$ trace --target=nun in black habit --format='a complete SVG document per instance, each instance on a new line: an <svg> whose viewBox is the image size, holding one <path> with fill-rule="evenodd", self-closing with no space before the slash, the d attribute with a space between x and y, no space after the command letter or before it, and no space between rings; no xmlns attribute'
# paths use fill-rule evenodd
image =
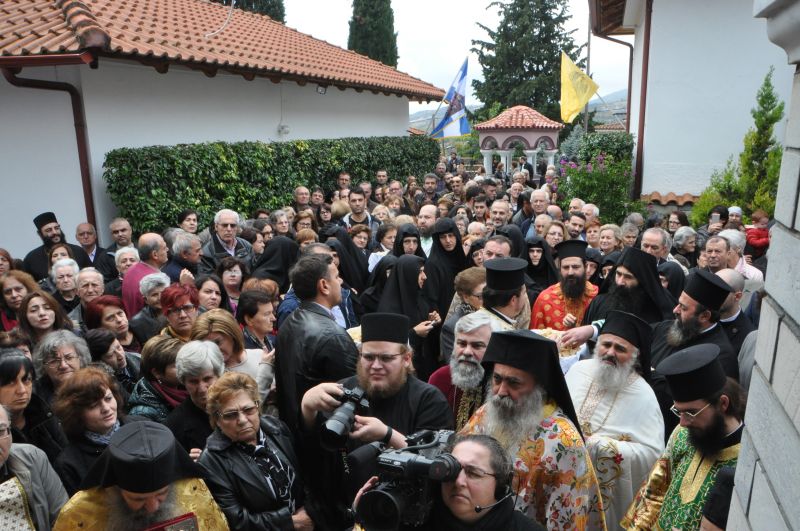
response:
<svg viewBox="0 0 800 531"><path fill-rule="evenodd" d="M285 294L288 290L290 286L289 275L289 270L296 261L299 253L299 245L293 240L284 236L275 236L268 244L263 252L253 264L253 270L251 276L260 279L270 279L274 281L278 284L280 293Z"/></svg>
<svg viewBox="0 0 800 531"><path fill-rule="evenodd" d="M550 246L540 235L535 235L525 239L527 252L524 257L528 264L526 271L526 285L529 299L532 306L538 296L543 290L559 281L558 270L555 265Z"/></svg>
<svg viewBox="0 0 800 531"><path fill-rule="evenodd" d="M412 254L426 260L427 257L422 249L419 230L414 224L403 224L398 229L395 239L394 245L391 254L398 258L406 254ZM413 253L405 253L403 242L405 238L416 238L416 247Z"/></svg>
<svg viewBox="0 0 800 531"><path fill-rule="evenodd" d="M368 277L368 259L360 249L354 245L345 227L328 225L320 235L322 240L337 253L339 260L339 273L349 288L359 294L366 290Z"/></svg>
<svg viewBox="0 0 800 531"><path fill-rule="evenodd" d="M681 267L678 263L674 262L665 261L658 266L659 277L665 279L667 284L665 287L677 301L685 285L686 280L686 276Z"/></svg>
<svg viewBox="0 0 800 531"><path fill-rule="evenodd" d="M414 255L404 255L399 257L386 282L376 312L400 314L407 316L411 327L408 334L409 343L414 351L413 363L419 379L426 381L439 364L439 335L431 332L439 330L436 318L423 294L423 286L426 282L425 263L423 259Z"/></svg>
<svg viewBox="0 0 800 531"><path fill-rule="evenodd" d="M524 236L523 236L522 232L518 226L514 224L507 224L496 229L496 234L506 236L512 243L511 255L509 256L525 259L528 252Z"/></svg>
<svg viewBox="0 0 800 531"><path fill-rule="evenodd" d="M390 273L398 261L396 257L387 253L378 263L371 274L368 283L368 287L361 296L361 303L365 314L376 312L383 292Z"/></svg>
<svg viewBox="0 0 800 531"><path fill-rule="evenodd" d="M433 310L438 311L440 315L446 315L455 294L454 280L456 275L468 267L468 261L462 246L460 233L453 219L447 218L441 218L436 221L432 232L433 242L430 255L425 265L425 272L427 280L423 289L426 297Z"/></svg>

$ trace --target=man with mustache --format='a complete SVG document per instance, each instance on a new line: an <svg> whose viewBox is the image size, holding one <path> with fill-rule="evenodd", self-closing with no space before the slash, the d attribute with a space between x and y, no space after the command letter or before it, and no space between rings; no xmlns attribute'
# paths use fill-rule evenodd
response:
<svg viewBox="0 0 800 531"><path fill-rule="evenodd" d="M484 403L486 388L485 374L481 362L492 332L503 329L492 319L482 312L473 312L460 318L455 325L455 338L453 351L449 364L439 368L431 376L428 383L438 388L445 396L456 420L456 430L461 429L478 408Z"/></svg>
<svg viewBox="0 0 800 531"><path fill-rule="evenodd" d="M33 222L37 229L37 233L44 244L28 252L24 259L24 270L33 276L38 282L49 275L51 265L48 258L48 251L54 244L67 242L57 218L53 212L44 212L34 218ZM88 267L92 264L87 254L80 245L68 244L80 268Z"/></svg>
<svg viewBox="0 0 800 531"><path fill-rule="evenodd" d="M655 367L651 383L660 404L665 423L665 434L671 433L678 420L670 410L672 406L673 398L664 376L656 367L675 353L688 347L703 344L716 345L719 349L719 361L726 375L738 381L739 374L737 357L723 328L719 322L721 309L732 289L721 277L704 270L697 270L687 277L685 286L673 311L675 318L658 323L654 328L651 350L651 367Z"/></svg>
<svg viewBox="0 0 800 531"><path fill-rule="evenodd" d="M512 484L517 509L551 530L606 530L602 499L590 457L577 426L578 422L559 362L556 343L527 330L493 332L481 364L490 376L491 391L486 403L475 413L461 433L486 434L496 438L512 457L514 464L514 477Z"/></svg>
<svg viewBox="0 0 800 531"><path fill-rule="evenodd" d="M586 444L596 470L602 494L606 520L609 527L616 527L657 458L664 449L664 425L657 399L647 381L650 375L649 352L652 328L644 321L631 313L614 310L608 314L595 347L593 358L576 363L565 376Z"/></svg>
<svg viewBox="0 0 800 531"><path fill-rule="evenodd" d="M641 530L660 529L699 529L704 507L721 468L737 465L743 426L745 398L742 388L731 378L727 377L719 358L719 347L712 344L699 344L675 353L657 366L658 372L665 377L674 402L670 413L680 419L680 425L671 434L664 453L660 456L621 523L625 529Z"/></svg>
<svg viewBox="0 0 800 531"><path fill-rule="evenodd" d="M562 331L572 328L582 321L588 307L598 292L598 288L586 280L586 249L588 244L584 241L578 240L567 240L556 245L555 249L558 258L561 279L559 283L549 287L541 292L537 298L531 311L530 329L537 329L549 328Z"/></svg>

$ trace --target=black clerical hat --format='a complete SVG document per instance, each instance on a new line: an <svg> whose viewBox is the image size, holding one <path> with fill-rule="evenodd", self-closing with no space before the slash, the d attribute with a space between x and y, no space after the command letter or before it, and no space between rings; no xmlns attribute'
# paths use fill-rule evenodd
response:
<svg viewBox="0 0 800 531"><path fill-rule="evenodd" d="M712 397L723 388L726 382L726 375L718 358L720 349L716 344L698 344L676 352L668 357L657 366L656 370L665 377L673 399L682 402L689 402Z"/></svg>
<svg viewBox="0 0 800 531"><path fill-rule="evenodd" d="M580 430L579 424L560 364L558 350L556 343L529 330L514 330L510 331L493 332L481 362L487 373L492 373L495 364L507 365L534 375L536 384L545 390L549 398L554 400L562 410L571 420L577 429Z"/></svg>
<svg viewBox="0 0 800 531"><path fill-rule="evenodd" d="M506 290L519 289L524 283L524 274L527 266L527 262L521 258L511 257L487 260L483 264L486 270L486 283L488 288L495 290Z"/></svg>
<svg viewBox="0 0 800 531"><path fill-rule="evenodd" d="M97 486L104 487L115 485L124 490L137 493L150 493L161 489L175 481L190 477L203 477L202 470L176 441L171 431L164 425L149 421L128 423L120 428L113 435L107 448L93 464L81 485L81 490Z"/></svg>
<svg viewBox="0 0 800 531"><path fill-rule="evenodd" d="M556 244L554 248L558 258L560 259L572 257L578 257L585 261L586 259L586 247L589 245L585 241L574 239L576 240L566 240Z"/></svg>
<svg viewBox="0 0 800 531"><path fill-rule="evenodd" d="M391 313L370 313L363 316L361 320L361 342L378 341L407 344L410 325L409 319L406 315Z"/></svg>
<svg viewBox="0 0 800 531"><path fill-rule="evenodd" d="M52 223L57 223L56 215L52 212L44 212L35 217L33 221L37 229L37 230L41 230L45 225Z"/></svg>
<svg viewBox="0 0 800 531"><path fill-rule="evenodd" d="M719 310L727 297L733 290L728 284L717 275L705 270L698 269L687 277L683 291L693 299L709 309L714 311Z"/></svg>
<svg viewBox="0 0 800 531"><path fill-rule="evenodd" d="M642 369L642 376L649 380L650 364L650 349L652 337L652 329L649 324L637 316L630 313L617 310L612 310L607 315L600 334L611 334L622 338L633 344L639 351L639 364Z"/></svg>

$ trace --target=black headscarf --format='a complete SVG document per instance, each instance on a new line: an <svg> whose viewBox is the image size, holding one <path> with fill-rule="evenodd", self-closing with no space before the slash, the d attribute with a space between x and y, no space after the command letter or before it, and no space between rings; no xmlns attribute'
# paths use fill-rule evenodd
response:
<svg viewBox="0 0 800 531"><path fill-rule="evenodd" d="M362 250L355 246L345 228L340 226L333 230L328 231L326 235L329 239L325 243L330 247L336 251L339 257L339 271L346 284L360 294L367 287L368 271L368 261Z"/></svg>
<svg viewBox="0 0 800 531"><path fill-rule="evenodd" d="M405 254L403 248L403 239L407 237L415 237L417 240L417 248L414 254L419 257L425 259L427 258L421 246L420 234L418 228L413 224L403 224L398 229L395 239L395 242L391 254L397 257L403 256Z"/></svg>
<svg viewBox="0 0 800 531"><path fill-rule="evenodd" d="M481 250L485 247L487 239L483 238L479 238L472 241L469 249L466 254L469 266L470 267L476 267L479 265L474 262L473 255L475 251Z"/></svg>
<svg viewBox="0 0 800 531"><path fill-rule="evenodd" d="M667 289L676 300L679 298L685 284L686 276L678 263L674 262L665 261L658 266L658 274L666 276L668 283Z"/></svg>
<svg viewBox="0 0 800 531"><path fill-rule="evenodd" d="M529 263L525 273L531 281L544 289L558 282L559 280L558 269L556 268L551 249L545 239L538 235L535 235L526 239L525 254L524 259ZM539 248L543 250L542 258L537 266L532 265L528 250L531 248Z"/></svg>
<svg viewBox="0 0 800 531"><path fill-rule="evenodd" d="M525 259L527 254L527 246L521 230L516 224L508 224L496 229L496 234L505 236L511 240L512 244L511 256Z"/></svg>
<svg viewBox="0 0 800 531"><path fill-rule="evenodd" d="M280 293L286 293L289 288L289 269L296 262L299 252L299 245L293 240L284 236L275 236L267 245L264 251L256 261L253 266L252 277L263 279L265 278L273 280L278 284Z"/></svg>
<svg viewBox="0 0 800 531"><path fill-rule="evenodd" d="M436 221L432 233L433 242L430 255L425 266L427 280L423 289L430 304L442 315L446 315L455 292L454 281L456 275L468 267L468 260L464 253L458 228L454 221L449 218L441 218ZM451 251L446 251L440 241L440 236L447 233L455 235L456 241L455 248Z"/></svg>
<svg viewBox="0 0 800 531"><path fill-rule="evenodd" d="M365 313L369 313L376 312L383 292L388 279L388 274L392 268L396 265L398 258L387 253L377 264L369 278L368 282L368 286L362 294L360 298L361 303L364 308Z"/></svg>
<svg viewBox="0 0 800 531"><path fill-rule="evenodd" d="M386 282L377 307L377 312L402 314L408 316L412 328L428 318L428 307L418 283L420 269L425 265L422 258L412 255L404 255L399 257Z"/></svg>

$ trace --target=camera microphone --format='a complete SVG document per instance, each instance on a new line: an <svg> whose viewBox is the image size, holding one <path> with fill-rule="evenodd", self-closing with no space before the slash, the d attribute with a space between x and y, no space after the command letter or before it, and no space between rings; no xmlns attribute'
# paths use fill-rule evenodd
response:
<svg viewBox="0 0 800 531"><path fill-rule="evenodd" d="M514 495L514 492L510 492L495 502L489 505L484 506L476 505L473 510L478 514L487 509L490 509L504 501L506 499Z"/></svg>

